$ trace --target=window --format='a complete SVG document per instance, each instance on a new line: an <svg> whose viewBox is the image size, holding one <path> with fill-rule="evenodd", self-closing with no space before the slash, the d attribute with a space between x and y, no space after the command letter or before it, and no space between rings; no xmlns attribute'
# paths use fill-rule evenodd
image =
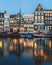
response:
<svg viewBox="0 0 52 65"><path fill-rule="evenodd" d="M37 28L37 26L35 26L35 31Z"/></svg>
<svg viewBox="0 0 52 65"><path fill-rule="evenodd" d="M3 22L0 22L0 24L3 24Z"/></svg>
<svg viewBox="0 0 52 65"><path fill-rule="evenodd" d="M14 23L13 19L12 21L11 19L10 23Z"/></svg>
<svg viewBox="0 0 52 65"><path fill-rule="evenodd" d="M41 20L41 23L44 23L44 20Z"/></svg>
<svg viewBox="0 0 52 65"><path fill-rule="evenodd" d="M52 13L50 13L50 16L52 16Z"/></svg>
<svg viewBox="0 0 52 65"><path fill-rule="evenodd" d="M38 16L38 19L40 19L40 16Z"/></svg>
<svg viewBox="0 0 52 65"><path fill-rule="evenodd" d="M37 20L35 20L35 23L37 23Z"/></svg>
<svg viewBox="0 0 52 65"><path fill-rule="evenodd" d="M0 25L0 28L2 28L4 27Z"/></svg>
<svg viewBox="0 0 52 65"><path fill-rule="evenodd" d="M43 30L44 28L44 26L41 26L40 29Z"/></svg>
<svg viewBox="0 0 52 65"><path fill-rule="evenodd" d="M48 16L47 12L45 15L46 16Z"/></svg>
<svg viewBox="0 0 52 65"><path fill-rule="evenodd" d="M49 17L49 12L48 15Z"/></svg>
<svg viewBox="0 0 52 65"><path fill-rule="evenodd" d="M17 19L19 20L21 18L18 17Z"/></svg>
<svg viewBox="0 0 52 65"><path fill-rule="evenodd" d="M50 24L52 24L52 21L50 21Z"/></svg>
<svg viewBox="0 0 52 65"><path fill-rule="evenodd" d="M44 15L44 13L41 13L41 15Z"/></svg>
<svg viewBox="0 0 52 65"><path fill-rule="evenodd" d="M50 20L52 20L52 17L50 17Z"/></svg>
<svg viewBox="0 0 52 65"><path fill-rule="evenodd" d="M42 20L38 20L38 23L42 22L40 21Z"/></svg>
<svg viewBox="0 0 52 65"><path fill-rule="evenodd" d="M2 14L1 17L2 19Z"/></svg>
<svg viewBox="0 0 52 65"><path fill-rule="evenodd" d="M46 24L48 24L48 21L45 21Z"/></svg>
<svg viewBox="0 0 52 65"><path fill-rule="evenodd" d="M30 21L27 23L32 24L34 24L32 22L34 21Z"/></svg>
<svg viewBox="0 0 52 65"><path fill-rule="evenodd" d="M23 25L20 25L20 27L23 27Z"/></svg>
<svg viewBox="0 0 52 65"><path fill-rule="evenodd" d="M40 15L40 12L37 14Z"/></svg>
<svg viewBox="0 0 52 65"><path fill-rule="evenodd" d="M37 13L34 14L37 15Z"/></svg>
<svg viewBox="0 0 52 65"><path fill-rule="evenodd" d="M37 19L37 16L35 16L35 19Z"/></svg>
<svg viewBox="0 0 52 65"><path fill-rule="evenodd" d="M33 21L30 22L33 24Z"/></svg>
<svg viewBox="0 0 52 65"><path fill-rule="evenodd" d="M24 20L26 21L28 19L25 18Z"/></svg>
<svg viewBox="0 0 52 65"><path fill-rule="evenodd" d="M23 22L26 24L26 21Z"/></svg>
<svg viewBox="0 0 52 65"><path fill-rule="evenodd" d="M45 17L45 20L47 20L47 17Z"/></svg>
<svg viewBox="0 0 52 65"><path fill-rule="evenodd" d="M44 19L44 16L41 16L41 19Z"/></svg>
<svg viewBox="0 0 52 65"><path fill-rule="evenodd" d="M39 31L40 30L40 26L38 26Z"/></svg>
<svg viewBox="0 0 52 65"><path fill-rule="evenodd" d="M49 18L48 16L48 20L51 20Z"/></svg>
<svg viewBox="0 0 52 65"><path fill-rule="evenodd" d="M48 21L48 24L50 24L50 21Z"/></svg>

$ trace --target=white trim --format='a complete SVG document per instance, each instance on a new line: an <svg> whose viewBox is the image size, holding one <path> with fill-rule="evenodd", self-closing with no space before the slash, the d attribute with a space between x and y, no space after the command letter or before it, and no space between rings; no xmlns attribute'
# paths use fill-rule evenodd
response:
<svg viewBox="0 0 52 65"><path fill-rule="evenodd" d="M34 25L44 25L44 23L34 23Z"/></svg>

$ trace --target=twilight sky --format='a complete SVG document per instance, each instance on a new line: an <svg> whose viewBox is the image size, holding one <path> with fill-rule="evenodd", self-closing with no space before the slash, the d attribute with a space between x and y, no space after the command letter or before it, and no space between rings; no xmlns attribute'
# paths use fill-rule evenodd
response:
<svg viewBox="0 0 52 65"><path fill-rule="evenodd" d="M2 12L6 10L8 13L13 14L17 14L15 13L19 12L20 8L21 8L22 13L21 11L22 15L25 13L33 13L34 10L39 2L40 2L43 7L43 8L48 9L52 9L52 0L0 0L0 12Z"/></svg>

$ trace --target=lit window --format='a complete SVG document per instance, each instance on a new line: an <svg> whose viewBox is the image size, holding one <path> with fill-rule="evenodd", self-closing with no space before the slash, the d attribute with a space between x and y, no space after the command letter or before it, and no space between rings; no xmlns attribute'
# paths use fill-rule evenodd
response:
<svg viewBox="0 0 52 65"><path fill-rule="evenodd" d="M35 16L35 19L37 19L37 16Z"/></svg>
<svg viewBox="0 0 52 65"><path fill-rule="evenodd" d="M52 16L52 13L49 15Z"/></svg>
<svg viewBox="0 0 52 65"><path fill-rule="evenodd" d="M38 16L38 19L40 19L40 16Z"/></svg>
<svg viewBox="0 0 52 65"><path fill-rule="evenodd" d="M10 23L14 23L13 19L12 21L11 19Z"/></svg>
<svg viewBox="0 0 52 65"><path fill-rule="evenodd" d="M41 16L41 19L44 19L44 16Z"/></svg>
<svg viewBox="0 0 52 65"><path fill-rule="evenodd" d="M48 15L49 17L49 12Z"/></svg>
<svg viewBox="0 0 52 65"><path fill-rule="evenodd" d="M47 13L44 15L47 16Z"/></svg>

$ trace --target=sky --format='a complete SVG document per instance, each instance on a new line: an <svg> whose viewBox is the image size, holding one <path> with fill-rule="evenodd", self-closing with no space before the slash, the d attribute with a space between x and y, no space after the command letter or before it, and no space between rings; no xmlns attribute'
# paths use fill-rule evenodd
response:
<svg viewBox="0 0 52 65"><path fill-rule="evenodd" d="M21 14L23 15L24 14L28 14L29 12L29 14L34 12L35 9L39 2L43 7L43 8L48 9L52 9L52 0L0 0L0 12L4 12L6 9L7 13L12 14L17 14L20 10L21 8Z"/></svg>

